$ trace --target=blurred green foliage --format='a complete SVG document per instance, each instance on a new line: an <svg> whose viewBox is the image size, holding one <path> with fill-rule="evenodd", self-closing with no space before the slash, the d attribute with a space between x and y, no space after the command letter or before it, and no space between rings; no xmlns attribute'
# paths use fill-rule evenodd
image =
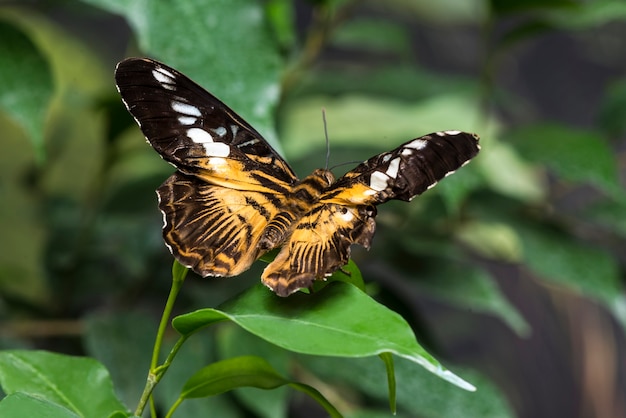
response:
<svg viewBox="0 0 626 418"><path fill-rule="evenodd" d="M0 256L0 343L3 348L36 348L95 357L107 366L119 398L132 407L142 391L158 317L168 291L172 259L162 242L154 189L173 171L146 143L120 102L113 81L114 64L126 56L151 56L179 69L234 108L280 150L301 176L324 164L325 148L321 112L325 107L329 126L332 166L364 159L420 135L449 128L479 133L483 150L476 160L409 205L393 201L379 208L377 235L370 253L353 252L371 295L404 316L429 352L476 369L460 374L480 389L469 394L401 361L396 364L399 416L506 416L550 409L532 409L524 383L534 381L514 373L524 360L511 357L528 347L522 342L548 334L558 338L535 350L567 349L554 355L578 387L545 395L559 406L558 395L581 398L593 405L594 381L580 371L590 366L591 346L605 354L604 385L614 403L591 412L624 413L624 365L615 358L625 343L626 200L624 164L626 106L625 3L615 0L575 1L401 0L387 2L267 0L148 2L85 0L77 2L47 1L0 6L0 225L2 237ZM325 358L291 354L226 323L217 330L190 340L155 396L160 405L172 404L183 383L203 365L235 356L261 355L282 375L293 375L317 388L347 417L389 416L381 361ZM310 406L285 388L274 391L239 389L232 395L185 402L177 412L182 416L287 416ZM177 314L218 305L257 283L262 264L236 279L188 279L176 304ZM598 72L578 77L577 67L551 67L555 61L525 58L529 49L557 35L575 52L574 64L587 63ZM523 76L535 83L533 92L560 91L564 96L550 97L569 118L551 115L542 101L524 91ZM12 395L0 403L6 412L19 411L25 401L39 409L41 401ZM581 79L599 87L588 97L566 96ZM512 354L505 349L512 340L520 349ZM495 319L505 326L486 331ZM7 351L1 361L16 358ZM56 416L77 416L61 410Z"/></svg>

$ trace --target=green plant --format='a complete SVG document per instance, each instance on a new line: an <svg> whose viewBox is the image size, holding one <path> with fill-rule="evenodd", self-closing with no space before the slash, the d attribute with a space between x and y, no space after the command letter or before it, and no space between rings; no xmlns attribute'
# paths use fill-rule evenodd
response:
<svg viewBox="0 0 626 418"><path fill-rule="evenodd" d="M292 2L285 0L147 2L140 7L129 2L94 1L49 3L49 15L24 6L0 7L0 86L0 101L3 250L0 254L0 286L3 323L0 383L7 396L0 401L0 416L131 416L130 409L140 412L152 394L152 416L176 410L176 416L286 416L295 389L309 394L331 413L349 416L389 416L386 402L397 403L400 416L504 416L513 414L501 391L474 370L450 367L479 390L467 393L438 376L469 389L468 384L441 368L429 352L448 358L442 340L480 331L446 315L434 322L415 312L415 294L453 306L459 311L497 317L518 337L528 337L531 327L503 290L512 276L547 287L555 301L569 294L600 306L614 318L622 336L626 321L623 279L626 194L617 174L616 141L624 135L624 80L609 85L592 127L536 117L536 109L502 86L497 77L518 48L553 31L580 37L625 19L626 8L617 1L449 2L391 1L386 6L348 1ZM332 164L363 159L416 136L441 129L461 129L481 134L483 151L473 163L409 205L390 203L380 208L379 225L371 256L355 250L355 258L367 282L363 285L357 265L351 264L352 278L367 294L348 284L334 283L314 295L296 295L280 301L258 284L259 266L238 279L188 280L176 264L170 279L171 260L163 246L153 191L171 171L144 142L113 89L113 67L122 56L149 55L180 69L227 103L250 122L304 174L323 164L325 152L320 108L327 108ZM454 76L433 71L415 51L411 31L425 22L439 29L442 43L448 28L473 27L482 31L479 48L484 50L476 76ZM130 26L137 45L124 55L109 45L123 26L112 14L120 14ZM594 194L580 206L570 205L567 197L590 189ZM78 24L83 18L104 21L102 31L90 31ZM169 282L173 292L159 326L155 319L161 311ZM340 335L357 327L369 338L347 340ZM49 351L88 355L99 360L58 355ZM296 17L309 14L306 25L296 28ZM212 396L234 388L233 396ZM503 379L487 367L482 372ZM503 33L499 24L512 21ZM68 29L58 22L74 22Z"/></svg>

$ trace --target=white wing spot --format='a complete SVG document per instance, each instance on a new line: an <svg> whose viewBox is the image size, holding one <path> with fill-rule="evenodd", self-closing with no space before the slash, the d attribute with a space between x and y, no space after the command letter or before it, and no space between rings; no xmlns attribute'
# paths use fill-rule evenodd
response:
<svg viewBox="0 0 626 418"><path fill-rule="evenodd" d="M225 128L221 126L213 130L213 132L220 137L223 137L226 133L227 132Z"/></svg>
<svg viewBox="0 0 626 418"><path fill-rule="evenodd" d="M457 130L448 130L443 132L446 134L449 135L458 135L462 133L461 131Z"/></svg>
<svg viewBox="0 0 626 418"><path fill-rule="evenodd" d="M404 146L404 148L410 148L418 150L420 150L426 147L427 145L427 140L421 139L415 139Z"/></svg>
<svg viewBox="0 0 626 418"><path fill-rule="evenodd" d="M400 160L399 156L391 161L386 172L387 175L391 178L396 178L399 170Z"/></svg>
<svg viewBox="0 0 626 418"><path fill-rule="evenodd" d="M170 72L162 68L157 68L151 72L153 76L165 89L172 90L176 90L175 81L175 76Z"/></svg>
<svg viewBox="0 0 626 418"><path fill-rule="evenodd" d="M413 154L413 150L409 148L403 148L402 152L401 150L401 155L406 156Z"/></svg>
<svg viewBox="0 0 626 418"><path fill-rule="evenodd" d="M187 131L187 135L193 142L202 144L209 143L213 142L213 138L209 133L204 130L200 128L191 128Z"/></svg>
<svg viewBox="0 0 626 418"><path fill-rule="evenodd" d="M178 116L178 121L183 125L192 125L196 123L197 119L196 117L188 116L180 116L179 118Z"/></svg>
<svg viewBox="0 0 626 418"><path fill-rule="evenodd" d="M388 162L390 160L391 156L391 154L385 154L382 159L381 162L384 163Z"/></svg>
<svg viewBox="0 0 626 418"><path fill-rule="evenodd" d="M190 116L200 117L201 113L199 109L194 106L189 104L176 101L172 101L171 106L173 110L177 112L185 115Z"/></svg>
<svg viewBox="0 0 626 418"><path fill-rule="evenodd" d="M233 138L235 138L239 129L239 126L237 125L230 125L231 133L232 131Z"/></svg>
<svg viewBox="0 0 626 418"><path fill-rule="evenodd" d="M227 144L219 142L210 142L206 143L202 143L205 149L208 156L213 157L227 157L230 152L230 148Z"/></svg>
<svg viewBox="0 0 626 418"><path fill-rule="evenodd" d="M370 188L377 191L382 191L386 189L388 184L389 178L386 174L379 171L375 171L370 177Z"/></svg>

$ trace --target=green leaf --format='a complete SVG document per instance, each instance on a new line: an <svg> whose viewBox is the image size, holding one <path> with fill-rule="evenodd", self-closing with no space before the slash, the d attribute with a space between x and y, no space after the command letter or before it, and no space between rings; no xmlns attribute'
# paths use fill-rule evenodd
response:
<svg viewBox="0 0 626 418"><path fill-rule="evenodd" d="M595 185L616 196L623 196L623 189L618 180L616 157L602 137L596 133L572 129L564 126L544 124L525 127L509 133L507 135L515 145L522 155L529 159L546 165L554 170L565 179L578 182L588 182Z"/></svg>
<svg viewBox="0 0 626 418"><path fill-rule="evenodd" d="M273 368L283 375L288 372L292 363L292 354L269 343L233 324L219 327L217 340L220 359L248 355L253 355L263 358L271 364ZM283 418L287 416L288 398L288 388L284 387L269 391L262 391L252 388L241 388L234 391L234 395L250 410L260 417L271 418ZM194 341L195 337L188 341Z"/></svg>
<svg viewBox="0 0 626 418"><path fill-rule="evenodd" d="M324 356L357 357L371 356L389 352L413 361L440 377L466 390L476 390L473 386L446 369L419 345L410 327L402 317L374 300L353 286L339 282L328 285L323 291L310 295L296 294L284 299L279 298L260 284L225 304L219 309L204 309L174 318L173 327L183 335L188 335L204 327L223 320L231 320L248 331L274 344L294 352Z"/></svg>
<svg viewBox="0 0 626 418"><path fill-rule="evenodd" d="M384 53L388 55L394 53L403 58L409 58L411 55L411 46L410 37L408 31L403 27L387 20L379 19L368 19L363 18L351 20L341 25L334 34L332 41L335 46L361 49L376 52Z"/></svg>
<svg viewBox="0 0 626 418"><path fill-rule="evenodd" d="M511 145L500 141L485 141L481 139L482 149L477 159L476 163L480 163L480 167L485 175L486 181L492 189L505 196L507 196L527 202L537 202L543 200L546 194L545 186L542 185L540 177L532 167L520 157Z"/></svg>
<svg viewBox="0 0 626 418"><path fill-rule="evenodd" d="M213 396L241 387L249 386L264 389L272 389L289 383L289 381L276 372L264 359L254 356L243 356L215 362L199 370L187 381L182 390L181 397L185 399Z"/></svg>
<svg viewBox="0 0 626 418"><path fill-rule="evenodd" d="M626 212L626 201L603 201L593 205L584 212L586 216L600 224L613 233L619 234L626 239L626 218L624 215Z"/></svg>
<svg viewBox="0 0 626 418"><path fill-rule="evenodd" d="M603 300L609 300L620 293L619 269L613 258L607 253L598 248L576 242L571 236L554 231L528 227L518 230L522 242L525 262L539 274L558 283L568 285L573 288Z"/></svg>
<svg viewBox="0 0 626 418"><path fill-rule="evenodd" d="M48 401L25 393L16 392L9 395L0 401L0 416L5 417L26 417L49 418L80 418L78 415L59 405Z"/></svg>
<svg viewBox="0 0 626 418"><path fill-rule="evenodd" d="M89 3L125 17L133 29L142 52L161 60L181 71L225 102L271 141L275 140L273 115L279 96L279 79L282 63L276 40L266 19L262 3L255 0L201 0L178 2L163 0L146 1L139 3L133 0L84 0Z"/></svg>
<svg viewBox="0 0 626 418"><path fill-rule="evenodd" d="M572 30L581 30L595 28L608 23L618 21L623 21L626 17L626 3L619 0L596 0L588 2L578 2L576 7L550 10L546 15L546 20L554 26Z"/></svg>
<svg viewBox="0 0 626 418"><path fill-rule="evenodd" d="M284 48L291 48L297 39L297 35L293 17L295 14L295 4L290 0L268 0L266 3L266 11L268 20L272 26L274 32L279 44Z"/></svg>
<svg viewBox="0 0 626 418"><path fill-rule="evenodd" d="M525 11L537 10L564 9L578 9L579 3L574 0L490 0L491 6L493 12L499 14L519 13Z"/></svg>
<svg viewBox="0 0 626 418"><path fill-rule="evenodd" d="M4 392L8 394L23 392L34 394L40 399L59 405L82 417L91 417L98 418L109 415L116 411L125 411L126 407L115 397L109 374L101 364L92 359L67 356L43 351L28 351L13 350L0 352L0 383Z"/></svg>
<svg viewBox="0 0 626 418"><path fill-rule="evenodd" d="M288 385L313 397L333 417L340 417L339 412L316 390L310 386L288 380L275 371L270 364L260 357L252 356L242 356L213 363L203 368L193 375L183 387L180 398L185 399L213 396L241 387L253 387L261 389L273 389L281 386Z"/></svg>
<svg viewBox="0 0 626 418"><path fill-rule="evenodd" d="M516 232L514 228L505 222L476 220L464 223L458 230L456 236L460 240L475 251L488 258L501 260L511 262L521 260L521 246Z"/></svg>
<svg viewBox="0 0 626 418"><path fill-rule="evenodd" d="M34 147L37 160L41 163L44 158L44 126L53 91L53 83L50 67L47 61L32 41L23 33L11 25L0 21L0 55L4 61L0 68L0 85L5 86L0 91L0 108L14 119L27 133Z"/></svg>

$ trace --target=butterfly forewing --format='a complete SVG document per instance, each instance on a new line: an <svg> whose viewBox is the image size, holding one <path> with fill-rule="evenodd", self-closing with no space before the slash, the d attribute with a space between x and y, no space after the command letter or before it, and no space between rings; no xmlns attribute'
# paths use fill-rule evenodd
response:
<svg viewBox="0 0 626 418"><path fill-rule="evenodd" d="M148 141L161 156L182 171L191 174L203 173L208 176L216 170L225 169L221 159L226 159L238 169L254 170L272 178L275 183L282 182L293 184L297 178L290 167L259 133L217 98L179 72L161 63L148 59L130 58L118 64L115 76L118 89L127 108L136 120Z"/></svg>
<svg viewBox="0 0 626 418"><path fill-rule="evenodd" d="M277 256L263 271L262 281L280 296L286 296L327 276L348 262L352 243L369 248L375 229L376 206L390 199L411 200L463 165L479 152L478 136L458 131L438 132L412 140L391 151L372 157L333 183L333 174L320 168L300 182L289 166L256 131L223 103L178 71L153 60L132 58L121 62L116 69L116 82L124 103L155 150L178 170L158 188L159 206L164 216L164 240L177 260L203 276L232 276L243 272L259 257L273 248L282 247Z"/></svg>
<svg viewBox="0 0 626 418"><path fill-rule="evenodd" d="M322 200L359 204L380 204L392 199L408 201L432 187L440 180L465 164L478 153L480 149L478 136L460 131L442 131L416 138L403 144L394 150L374 156L347 173L332 186Z"/></svg>

